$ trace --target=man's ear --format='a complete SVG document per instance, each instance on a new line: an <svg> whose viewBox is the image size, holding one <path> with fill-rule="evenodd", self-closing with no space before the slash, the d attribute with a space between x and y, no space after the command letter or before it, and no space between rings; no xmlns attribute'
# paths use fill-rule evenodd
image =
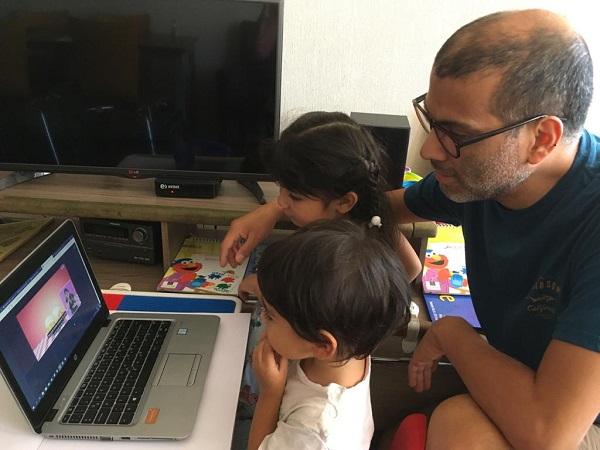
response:
<svg viewBox="0 0 600 450"><path fill-rule="evenodd" d="M320 334L322 338L322 343L315 343L314 356L316 359L323 360L335 360L337 353L337 339L329 332L325 330L320 330Z"/></svg>
<svg viewBox="0 0 600 450"><path fill-rule="evenodd" d="M543 161L554 149L560 141L563 135L563 125L561 120L555 116L549 116L542 119L536 124L535 131L535 141L528 154L528 162L531 164L537 164Z"/></svg>
<svg viewBox="0 0 600 450"><path fill-rule="evenodd" d="M341 215L345 215L355 206L358 201L358 195L353 191L349 191L341 197L335 200L336 204L335 208L337 213Z"/></svg>

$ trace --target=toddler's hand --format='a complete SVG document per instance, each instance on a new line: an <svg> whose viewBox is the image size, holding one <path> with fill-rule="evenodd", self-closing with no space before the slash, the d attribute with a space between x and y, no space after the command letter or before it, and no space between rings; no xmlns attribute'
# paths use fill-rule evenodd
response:
<svg viewBox="0 0 600 450"><path fill-rule="evenodd" d="M266 337L267 336L263 336L254 349L252 356L252 367L259 381L261 395L265 395L282 396L285 388L288 366L288 360L275 352Z"/></svg>

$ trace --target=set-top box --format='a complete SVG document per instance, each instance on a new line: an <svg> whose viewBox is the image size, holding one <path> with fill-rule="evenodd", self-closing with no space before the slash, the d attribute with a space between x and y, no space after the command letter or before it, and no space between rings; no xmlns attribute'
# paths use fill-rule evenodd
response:
<svg viewBox="0 0 600 450"><path fill-rule="evenodd" d="M126 221L108 219L80 218L81 237L88 255L108 259L145 264L155 264L161 261L162 253L160 233L160 223L154 222Z"/></svg>

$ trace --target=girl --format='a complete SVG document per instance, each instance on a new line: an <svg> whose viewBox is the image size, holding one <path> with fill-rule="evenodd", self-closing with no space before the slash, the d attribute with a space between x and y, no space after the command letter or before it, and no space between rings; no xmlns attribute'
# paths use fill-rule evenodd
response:
<svg viewBox="0 0 600 450"><path fill-rule="evenodd" d="M328 219L346 216L358 224L381 227L385 239L395 248L403 264L409 280L413 280L421 271L420 260L404 236L400 233L391 216L385 193L389 188L385 175L388 164L386 155L370 133L345 114L338 112L310 112L299 117L284 132L266 157L268 167L280 186L280 193L276 203L267 205L233 222L230 231L222 242L221 264L228 262L234 265L242 260L253 247L266 237L265 233L245 232L244 227L251 226L254 215L264 213L271 214L273 224L281 218L287 218L297 226L302 226L319 219ZM246 222L241 228L235 225Z"/></svg>

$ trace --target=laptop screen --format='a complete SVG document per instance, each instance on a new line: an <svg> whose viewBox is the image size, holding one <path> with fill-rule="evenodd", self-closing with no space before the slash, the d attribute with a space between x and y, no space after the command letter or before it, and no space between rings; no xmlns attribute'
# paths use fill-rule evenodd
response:
<svg viewBox="0 0 600 450"><path fill-rule="evenodd" d="M98 295L74 236L70 235L33 271L30 277L16 289L0 307L0 349L16 381L19 385L30 408L35 411L47 393L102 307L102 300Z"/></svg>

